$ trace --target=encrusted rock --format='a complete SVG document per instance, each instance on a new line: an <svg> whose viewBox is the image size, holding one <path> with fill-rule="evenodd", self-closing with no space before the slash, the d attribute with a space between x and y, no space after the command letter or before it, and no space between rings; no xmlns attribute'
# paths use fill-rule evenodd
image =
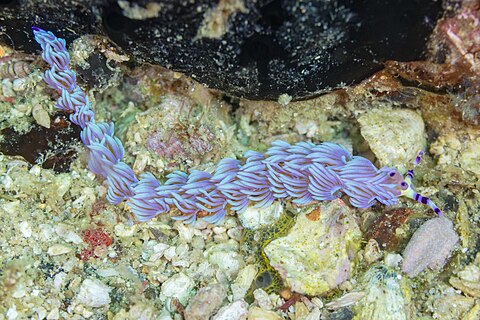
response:
<svg viewBox="0 0 480 320"><path fill-rule="evenodd" d="M411 318L411 312L409 306L409 300L410 294L408 291L408 287L405 282L405 278L401 278L396 272L383 265L377 265L372 267L367 271L362 280L362 286L364 287L365 295L354 307L355 315L354 320L360 320L364 319L375 320L405 320Z"/></svg>
<svg viewBox="0 0 480 320"><path fill-rule="evenodd" d="M432 305L433 312L432 317L435 319L453 319L464 320L469 319L465 317L469 310L474 306L475 302L474 298L465 296L457 293L451 287L450 290L446 290L443 296L434 298Z"/></svg>
<svg viewBox="0 0 480 320"><path fill-rule="evenodd" d="M264 310L258 307L253 307L249 309L248 316L247 320L280 320L283 318L273 311Z"/></svg>
<svg viewBox="0 0 480 320"><path fill-rule="evenodd" d="M271 310L273 309L273 305L268 293L261 289L256 289L253 294L255 299L255 303L261 308L265 310Z"/></svg>
<svg viewBox="0 0 480 320"><path fill-rule="evenodd" d="M356 221L349 208L340 199L320 205L312 210L308 215L304 213L299 215L294 226L287 236L275 240L266 246L265 252L270 260L270 264L278 271L285 282L294 292L310 295L321 295L336 287L350 277L355 265L353 259L360 246L361 233Z"/></svg>
<svg viewBox="0 0 480 320"><path fill-rule="evenodd" d="M191 300L185 311L185 320L197 320L208 319L215 311L219 309L223 302L226 297L226 292L222 285L218 284L214 284L209 286L201 288L197 293Z"/></svg>
<svg viewBox="0 0 480 320"><path fill-rule="evenodd" d="M469 128L458 130L454 130L447 132L439 137L431 146L430 150L434 155L438 156L438 164L447 167L459 167L466 171L469 175L473 173L478 179L480 176L480 163L478 160L478 156L480 153L480 138L478 135L478 130Z"/></svg>
<svg viewBox="0 0 480 320"><path fill-rule="evenodd" d="M256 208L253 206L249 206L242 214L238 215L238 217L243 227L248 229L255 230L265 226L273 224L280 217L283 212L283 205L279 202L274 202L271 206L264 208Z"/></svg>
<svg viewBox="0 0 480 320"><path fill-rule="evenodd" d="M99 280L93 279L85 279L80 286L80 290L75 299L80 303L86 306L93 307L101 307L106 305L110 303L110 298L109 294L112 289Z"/></svg>
<svg viewBox="0 0 480 320"><path fill-rule="evenodd" d="M50 246L47 251L48 255L53 256L61 255L64 254L68 253L72 251L72 248L68 246L61 244L55 244L51 246Z"/></svg>
<svg viewBox="0 0 480 320"><path fill-rule="evenodd" d="M382 256L383 255L378 243L375 239L370 239L366 245L365 247L364 256L365 261L369 264L371 264L374 262L378 261Z"/></svg>
<svg viewBox="0 0 480 320"><path fill-rule="evenodd" d="M244 297L251 285L257 273L257 270L255 266L250 264L245 267L239 271L238 275L235 280L231 285L231 289L233 296L233 300L240 299Z"/></svg>
<svg viewBox="0 0 480 320"><path fill-rule="evenodd" d="M410 167L411 160L415 158L419 151L425 148L426 143L425 134L425 126L422 118L417 112L406 109L373 109L358 118L361 128L361 134L367 141L371 149L379 160L382 166L393 166L403 170Z"/></svg>
<svg viewBox="0 0 480 320"><path fill-rule="evenodd" d="M404 260L401 269L411 277L415 277L427 267L434 270L438 270L442 268L458 240L458 236L453 229L453 225L451 221L444 217L440 217L431 219L422 225L413 235L403 253Z"/></svg>
<svg viewBox="0 0 480 320"><path fill-rule="evenodd" d="M181 304L185 305L194 287L194 282L187 276L183 273L179 273L174 275L162 284L161 290L161 294L166 297L170 298L174 298L178 299Z"/></svg>
<svg viewBox="0 0 480 320"><path fill-rule="evenodd" d="M480 253L477 254L475 261L465 267L462 271L458 272L457 276L451 277L449 282L456 288L476 298L480 298Z"/></svg>
<svg viewBox="0 0 480 320"><path fill-rule="evenodd" d="M217 314L212 317L212 320L243 320L247 319L248 311L248 304L243 300L239 300L221 308L217 313Z"/></svg>
<svg viewBox="0 0 480 320"><path fill-rule="evenodd" d="M243 258L238 251L238 244L232 240L210 247L206 252L206 256L208 257L208 261L212 264L217 266L227 277L228 279L233 280L237 275L240 269L244 267L245 263Z"/></svg>

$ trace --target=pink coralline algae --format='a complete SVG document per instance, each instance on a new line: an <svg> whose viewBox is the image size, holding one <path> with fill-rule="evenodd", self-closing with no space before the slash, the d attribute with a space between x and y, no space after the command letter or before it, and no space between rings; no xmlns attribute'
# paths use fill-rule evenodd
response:
<svg viewBox="0 0 480 320"><path fill-rule="evenodd" d="M160 133L156 133L147 138L146 145L147 149L150 150L167 159L173 159L177 157L187 157L187 152L183 146L181 141L176 137L170 137L164 142Z"/></svg>
<svg viewBox="0 0 480 320"><path fill-rule="evenodd" d="M440 270L445 264L454 247L458 240L458 236L453 229L453 225L451 221L444 217L431 219L422 225L413 235L403 253L404 261L401 269L412 278L416 276L428 267L434 270Z"/></svg>
<svg viewBox="0 0 480 320"><path fill-rule="evenodd" d="M96 122L86 94L76 83L76 73L68 68L70 58L65 46L65 40L57 38L52 33L34 27L33 31L36 39L43 49L42 57L52 67L44 73L44 81L61 94L55 107L70 113L70 120L82 128L81 137L89 152L88 166L91 171L105 178L108 184L107 200L114 205L125 201L139 221L145 221L176 208L182 215L173 218L192 224L198 217L210 223L220 223L228 210L243 213L251 203L260 208L270 206L276 199L289 199L297 205L303 205L316 201L329 201L347 195L351 205L358 208L369 208L377 202L388 206L397 203L400 195L428 205L440 216L440 210L431 200L417 193L412 183L413 173L411 169L404 178L396 169L388 167L376 168L368 159L358 156L352 156L342 145L326 142L317 145L309 142L300 142L294 145L281 141L274 141L265 155L254 151L246 151L243 161L226 157L211 171L192 170L189 174L179 171L167 175L165 183L161 183L150 173L145 173L138 179L129 165L123 162L124 149L120 140L115 136L113 123ZM193 147L199 147L197 143L193 143Z"/></svg>
<svg viewBox="0 0 480 320"><path fill-rule="evenodd" d="M203 155L209 152L213 149L212 143L215 137L209 129L202 126L200 128L196 128L190 133L178 133L172 128L170 132L166 133L159 131L155 132L148 137L146 143L146 148L152 151L168 160L178 160Z"/></svg>

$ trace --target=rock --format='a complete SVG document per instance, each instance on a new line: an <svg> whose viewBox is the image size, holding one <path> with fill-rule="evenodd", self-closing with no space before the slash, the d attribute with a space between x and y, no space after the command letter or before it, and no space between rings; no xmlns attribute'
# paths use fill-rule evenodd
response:
<svg viewBox="0 0 480 320"><path fill-rule="evenodd" d="M406 273L411 277L415 277L427 267L434 270L440 270L444 265L458 239L457 235L453 229L453 225L451 221L444 217L440 217L431 219L422 225L413 235L403 253L404 260L402 266L402 271Z"/></svg>
<svg viewBox="0 0 480 320"><path fill-rule="evenodd" d="M154 307L144 302L138 302L133 305L129 305L128 312L123 309L119 312L118 311L112 319L113 320L134 319L138 320L161 319L158 314Z"/></svg>
<svg viewBox="0 0 480 320"><path fill-rule="evenodd" d="M247 320L281 320L282 318L276 313L272 311L270 311L264 310L258 307L253 307L249 309L248 316Z"/></svg>
<svg viewBox="0 0 480 320"><path fill-rule="evenodd" d="M480 177L480 163L479 159L480 149L480 138L476 138L478 139L467 141L466 144L461 148L463 149L460 154L459 161L461 167L465 170L474 173L478 177Z"/></svg>
<svg viewBox="0 0 480 320"><path fill-rule="evenodd" d="M231 289L233 297L233 300L237 300L243 298L249 289L252 283L255 278L257 273L257 268L253 265L248 265L244 267L244 268L240 270L235 280L231 285Z"/></svg>
<svg viewBox="0 0 480 320"><path fill-rule="evenodd" d="M51 246L50 246L47 251L47 254L51 256L55 256L64 254L68 253L72 251L72 248L68 246L60 244L55 244Z"/></svg>
<svg viewBox="0 0 480 320"><path fill-rule="evenodd" d="M358 120L361 126L361 134L367 141L371 149L380 162L382 166L393 166L397 168L401 171L404 171L411 166L411 161L417 156L418 152L425 148L426 142L425 135L425 126L422 118L417 112L406 109L373 109L360 116Z"/></svg>
<svg viewBox="0 0 480 320"><path fill-rule="evenodd" d="M3 1L0 16L2 23L1 41L29 54L38 48L29 29L40 21L47 21L51 31L60 33L70 43L80 35L90 34L107 37L126 52L137 63L145 62L162 65L186 74L215 89L219 89L229 94L259 100L273 100L286 93L296 98L311 96L334 87L340 87L361 81L383 67L382 60L410 61L422 59L426 41L443 9L439 1L410 2L405 0L388 3L382 2L367 2L360 8L350 1L339 0L331 1L293 0L283 1L193 1L189 0L167 1L104 1L92 0L76 1L32 0L26 5L20 1ZM389 22L389 28L384 28L385 21Z"/></svg>
<svg viewBox="0 0 480 320"><path fill-rule="evenodd" d="M227 295L225 290L222 285L218 284L214 284L209 286L201 288L197 293L190 301L185 311L185 320L196 320L209 319L211 315L215 313L220 307L225 299Z"/></svg>
<svg viewBox="0 0 480 320"><path fill-rule="evenodd" d="M365 296L355 305L354 310L355 315L354 320L360 320L364 319L375 320L402 320L411 319L409 304L410 293L405 282L405 278L400 277L396 272L383 265L377 265L370 268L365 274L360 285L364 288Z"/></svg>
<svg viewBox="0 0 480 320"><path fill-rule="evenodd" d="M238 245L234 240L229 240L229 241L216 245L210 247L205 253L208 258L208 260L211 264L215 265L226 275L229 280L233 280L237 275L240 269L244 267L245 264L243 256L238 252Z"/></svg>
<svg viewBox="0 0 480 320"><path fill-rule="evenodd" d="M367 263L370 264L379 260L383 255L381 250L376 240L374 239L370 239L366 245L365 247L364 254L364 258Z"/></svg>
<svg viewBox="0 0 480 320"><path fill-rule="evenodd" d="M450 284L457 289L458 289L467 294L480 299L480 253L477 253L476 259L472 263L468 265L461 271L457 275L450 278Z"/></svg>
<svg viewBox="0 0 480 320"><path fill-rule="evenodd" d="M298 301L294 303L295 313L295 319L298 320L304 319L309 315L309 311L307 307L303 302L299 301Z"/></svg>
<svg viewBox="0 0 480 320"><path fill-rule="evenodd" d="M306 317L302 318L302 320L317 320L321 319L321 311L318 307L314 307Z"/></svg>
<svg viewBox="0 0 480 320"><path fill-rule="evenodd" d="M477 302L474 307L469 310L463 317L462 320L476 320L480 319L480 304Z"/></svg>
<svg viewBox="0 0 480 320"><path fill-rule="evenodd" d="M271 206L264 208L256 208L253 206L249 206L242 214L238 215L240 222L243 227L248 229L255 230L268 225L272 225L282 215L283 211L283 207L280 202L276 201Z"/></svg>
<svg viewBox="0 0 480 320"><path fill-rule="evenodd" d="M75 244L79 244L83 242L83 239L75 232L73 227L63 223L59 223L59 224L55 226L55 231L57 234L59 236L67 242L70 242Z"/></svg>
<svg viewBox="0 0 480 320"><path fill-rule="evenodd" d="M349 306L353 305L363 298L366 294L365 292L357 292L353 291L355 292L349 292L342 296L336 299L329 302L325 305L327 309L332 310L339 310Z"/></svg>
<svg viewBox="0 0 480 320"><path fill-rule="evenodd" d="M452 289L449 293L447 290L447 294L434 300L432 308L433 312L432 316L434 319L438 319L465 320L464 315L473 307L475 303L475 299L471 297L468 297L455 293Z"/></svg>
<svg viewBox="0 0 480 320"><path fill-rule="evenodd" d="M177 273L163 283L161 289L161 293L164 297L171 298L177 298L182 305L185 305L194 287L194 282L187 276L183 273Z"/></svg>
<svg viewBox="0 0 480 320"><path fill-rule="evenodd" d="M47 320L54 320L59 319L60 315L59 314L59 309L57 308L53 308L49 313L47 316Z"/></svg>
<svg viewBox="0 0 480 320"><path fill-rule="evenodd" d="M268 294L268 293L261 289L256 289L253 293L255 300L255 304L259 306L261 308L265 310L271 310L273 309L273 305L269 295Z"/></svg>
<svg viewBox="0 0 480 320"><path fill-rule="evenodd" d="M85 306L92 307L101 307L109 304L111 301L109 294L112 289L99 280L93 279L85 279L81 284L79 292L76 297L77 301Z"/></svg>
<svg viewBox="0 0 480 320"><path fill-rule="evenodd" d="M475 128L468 128L452 129L439 136L435 142L431 145L430 149L431 153L437 157L437 164L447 168L460 168L464 170L466 175L475 177L480 179L480 164L478 160L478 155L480 151L480 138L477 136L479 131Z"/></svg>
<svg viewBox="0 0 480 320"><path fill-rule="evenodd" d="M230 304L221 308L212 318L212 320L243 320L247 319L248 311L248 304L243 300L238 300Z"/></svg>
<svg viewBox="0 0 480 320"><path fill-rule="evenodd" d="M29 238L32 234L32 230L31 227L27 221L22 221L19 225L19 229L22 234L25 238Z"/></svg>
<svg viewBox="0 0 480 320"><path fill-rule="evenodd" d="M270 264L277 270L287 286L291 287L292 291L308 295L321 295L331 290L349 278L355 265L352 261L360 247L361 233L356 221L349 208L340 200L335 200L325 204L322 204L310 211L308 216L304 213L299 215L295 224L287 236L274 240L265 247L265 252L270 260Z"/></svg>
<svg viewBox="0 0 480 320"><path fill-rule="evenodd" d="M32 109L32 115L33 117L37 123L39 125L46 128L50 128L50 116L47 110L44 109L43 106L39 105L34 105Z"/></svg>

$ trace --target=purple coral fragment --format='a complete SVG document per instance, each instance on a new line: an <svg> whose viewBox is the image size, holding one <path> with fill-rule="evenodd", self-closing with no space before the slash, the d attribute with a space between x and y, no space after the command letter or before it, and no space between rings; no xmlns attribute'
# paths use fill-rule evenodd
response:
<svg viewBox="0 0 480 320"><path fill-rule="evenodd" d="M42 56L52 67L44 73L44 79L48 85L59 91L61 95L56 104L57 108L71 112L70 119L82 128L81 139L89 151L88 167L93 172L106 178L109 187L107 197L110 202L116 204L125 200L139 221L146 221L159 214L165 213L174 208L181 212L180 216L173 218L190 224L200 217L211 224L221 222L228 210L243 213L252 202L257 207L267 207L276 199L291 199L295 204L303 205L313 201L327 201L335 199L344 194L348 195L353 206L360 208L367 208L378 202L388 205L396 204L399 196L404 195L407 185L409 192L407 196L415 199L417 194L412 191L411 183L406 183L403 178L395 169L386 167L378 169L367 159L352 155L342 146L334 143L326 142L316 145L309 142L300 142L294 145L281 141L275 141L264 155L254 151L247 151L244 156L245 162L229 158L221 160L212 174L204 171L193 171L189 174L177 171L168 175L164 184L159 183L152 174L143 174L139 181L130 167L122 161L124 150L122 143L114 134L114 127L112 123L96 122L91 105L84 91L76 84L76 73L68 68L70 58L63 39L56 38L52 33L33 26L34 37L44 50Z"/></svg>

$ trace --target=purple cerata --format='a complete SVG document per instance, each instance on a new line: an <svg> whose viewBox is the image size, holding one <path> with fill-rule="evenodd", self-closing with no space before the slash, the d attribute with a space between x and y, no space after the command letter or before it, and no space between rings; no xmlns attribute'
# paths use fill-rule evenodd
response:
<svg viewBox="0 0 480 320"><path fill-rule="evenodd" d="M51 32L33 26L34 37L43 49L42 57L51 67L43 76L46 83L60 93L55 107L70 113L70 120L82 128L81 139L89 151L88 168L96 174L104 177L108 184L107 200L114 205L125 201L139 221L145 221L176 208L183 214L172 218L190 223L200 218L210 223L220 223L228 210L243 213L251 203L260 208L269 206L277 199L288 199L301 206L316 201L329 201L346 195L351 205L358 208L368 208L378 202L388 206L395 204L403 196L430 206L439 216L441 212L430 199L417 193L412 183L413 171L409 170L404 178L395 168L385 167L378 169L367 159L360 156L353 156L341 145L329 142L318 144L303 142L292 145L282 141L275 141L265 154L247 150L242 161L228 157L220 161L213 172L193 170L188 174L178 170L166 176L167 180L162 184L150 173L144 173L138 179L129 165L122 161L124 150L122 143L114 134L114 123L95 122L95 114L85 93L77 84L75 71L69 69L70 58L64 39L58 38ZM415 166L420 161L421 153L415 162Z"/></svg>

